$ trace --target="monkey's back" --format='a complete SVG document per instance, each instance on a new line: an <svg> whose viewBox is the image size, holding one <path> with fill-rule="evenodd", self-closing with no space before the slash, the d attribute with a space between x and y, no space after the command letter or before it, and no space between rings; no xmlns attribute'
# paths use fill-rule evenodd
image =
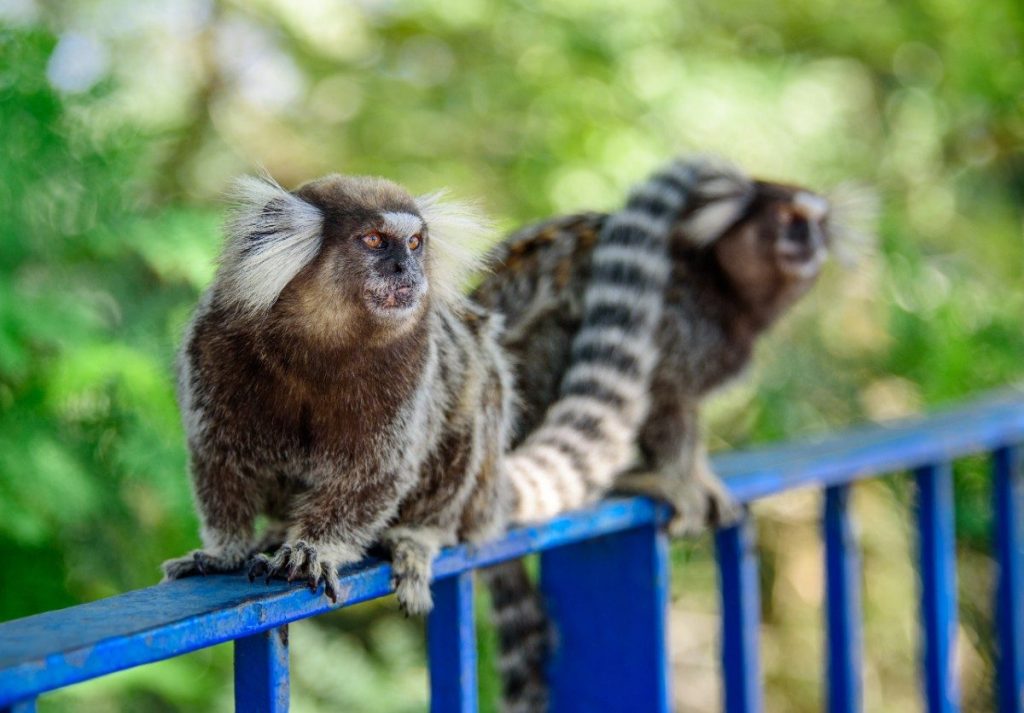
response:
<svg viewBox="0 0 1024 713"><path fill-rule="evenodd" d="M557 399L560 383L570 363L572 339L583 319L581 297L590 277L592 252L608 215L588 213L558 218L526 227L499 244L490 254L490 270L471 296L484 308L502 314L506 321L501 341L509 357L521 406L514 440L516 444L539 424L547 407ZM750 343L730 333L735 309L724 294L711 261L677 239L672 254L672 276L657 337L659 356L655 384L673 383L672 393L654 393L655 403L680 392L698 398L742 370L750 358Z"/></svg>
<svg viewBox="0 0 1024 713"><path fill-rule="evenodd" d="M490 270L471 296L483 308L501 314L505 320L501 343L509 359L519 405L513 444L518 443L539 424L547 407L556 400L561 380L569 366L572 340L582 321L582 295L589 279L592 252L607 216L596 212L559 218L524 228L496 246L489 257Z"/></svg>

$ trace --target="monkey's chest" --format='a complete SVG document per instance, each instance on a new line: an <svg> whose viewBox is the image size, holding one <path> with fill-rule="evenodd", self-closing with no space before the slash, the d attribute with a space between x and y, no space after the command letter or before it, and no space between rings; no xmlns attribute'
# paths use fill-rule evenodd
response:
<svg viewBox="0 0 1024 713"><path fill-rule="evenodd" d="M660 354L659 373L670 375L682 391L692 396L702 396L739 374L749 362L751 353L749 341L733 338L728 325L709 318L688 304L682 306L669 302L657 337Z"/></svg>
<svg viewBox="0 0 1024 713"><path fill-rule="evenodd" d="M224 419L235 424L227 431L235 431L242 442L248 442L266 464L284 472L307 472L319 462L327 460L339 464L367 458L387 447L399 426L401 400L384 389L353 388L343 382L316 384L252 384L232 397L233 406Z"/></svg>

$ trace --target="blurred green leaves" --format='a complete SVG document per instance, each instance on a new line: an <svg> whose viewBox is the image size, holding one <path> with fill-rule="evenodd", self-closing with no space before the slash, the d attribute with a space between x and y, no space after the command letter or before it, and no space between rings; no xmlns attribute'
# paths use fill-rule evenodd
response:
<svg viewBox="0 0 1024 713"><path fill-rule="evenodd" d="M1011 0L968 5L957 0L679 3L668 0L405 2L382 3L186 0L164 4L109 0L51 4L0 1L0 543L10 564L0 587L0 620L155 583L159 561L196 543L182 432L173 394L173 353L198 292L213 277L224 188L234 175L264 167L287 187L329 171L384 174L422 192L450 185L458 196L478 199L507 228L557 212L616 207L626 187L664 158L681 150L719 151L761 175L825 188L852 179L876 186L883 199L881 238L875 256L850 271L833 270L763 346L751 375L711 404L712 443L719 448L822 432L853 423L910 414L1024 377L1024 245L1020 207L1024 189L1024 5ZM342 702L356 710L409 710L423 700L421 651L409 653L419 632L376 615L296 636L297 710L326 710ZM229 708L228 658L220 649L55 696L54 706L76 710ZM988 520L985 464L973 460L958 468L958 518L965 547L985 551ZM770 680L784 695L807 688L781 676ZM894 520L874 529L886 536L902 525ZM813 709L794 693L789 710Z"/></svg>

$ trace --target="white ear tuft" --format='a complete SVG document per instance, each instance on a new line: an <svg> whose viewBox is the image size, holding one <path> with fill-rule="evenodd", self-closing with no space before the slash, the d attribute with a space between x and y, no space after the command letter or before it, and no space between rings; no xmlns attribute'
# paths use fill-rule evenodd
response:
<svg viewBox="0 0 1024 713"><path fill-rule="evenodd" d="M253 314L261 314L271 307L287 284L317 255L322 241L323 217L318 208L286 191L268 175L257 177L245 176L236 180L229 195L235 205L226 229L226 241L221 258L221 268L218 279L225 298Z"/></svg>
<svg viewBox="0 0 1024 713"><path fill-rule="evenodd" d="M694 182L693 193L688 202L696 207L682 221L683 233L696 245L707 245L719 238L732 225L740 218L749 205L754 193L753 180L735 165L720 157L708 156L698 156L683 161L693 167Z"/></svg>
<svg viewBox="0 0 1024 713"><path fill-rule="evenodd" d="M445 200L448 191L441 190L416 198L417 206L426 223L430 242L429 258L431 262L431 290L440 300L450 303L456 303L464 299L464 290L471 275L484 267L486 251L494 241L495 231L491 222L472 204Z"/></svg>
<svg viewBox="0 0 1024 713"><path fill-rule="evenodd" d="M862 184L846 183L838 185L828 193L830 248L838 261L847 266L856 265L872 254L876 246L879 215L879 196L875 190Z"/></svg>

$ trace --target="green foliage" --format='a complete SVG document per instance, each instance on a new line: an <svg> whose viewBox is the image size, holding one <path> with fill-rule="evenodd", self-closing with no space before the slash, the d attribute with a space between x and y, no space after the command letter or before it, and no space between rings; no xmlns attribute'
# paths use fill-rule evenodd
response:
<svg viewBox="0 0 1024 713"><path fill-rule="evenodd" d="M910 2L675 3L670 0L422 3L139 3L93 0L46 11L30 1L0 8L0 437L0 543L9 565L0 590L0 620L17 617L154 583L159 562L197 542L182 435L173 393L173 352L196 296L213 274L223 187L233 175L262 165L288 186L329 171L381 173L424 192L448 184L461 196L476 197L507 228L557 212L617 206L625 187L667 156L685 148L723 152L759 174L826 187L851 178L876 186L883 198L882 231L876 254L850 271L833 270L765 345L753 374L712 404L712 441L718 448L819 433L854 423L916 413L1023 377L1024 245L1021 232L1024 66L1018 58L1024 7L1012 0L970 5L952 0ZM380 606L296 630L296 710L416 710L425 697L419 634ZM205 710L230 708L229 654L223 647L70 690L51 699L55 709ZM971 557L985 552L989 516L984 462L975 459L958 467L958 524ZM773 694L799 711L807 684L770 674ZM765 537L766 561L783 572L785 526ZM708 573L706 550L696 549L678 566ZM774 573L765 615L788 610L776 601ZM968 610L985 610L984 595L964 592ZM711 577L686 582L707 595ZM904 500L905 487L885 491Z"/></svg>

